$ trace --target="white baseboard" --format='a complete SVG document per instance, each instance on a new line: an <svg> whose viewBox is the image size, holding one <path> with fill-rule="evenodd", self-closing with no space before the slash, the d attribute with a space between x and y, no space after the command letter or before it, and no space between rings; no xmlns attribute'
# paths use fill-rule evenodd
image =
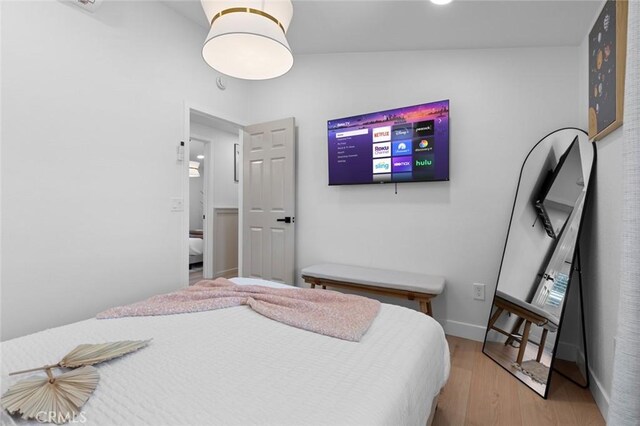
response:
<svg viewBox="0 0 640 426"><path fill-rule="evenodd" d="M485 335L486 327L474 324L467 323L450 320L444 320L441 324L444 329L446 334L471 340L483 342Z"/></svg>
<svg viewBox="0 0 640 426"><path fill-rule="evenodd" d="M606 423L607 420L609 405L609 396L601 382L595 375L592 369L589 367L590 389L591 393Z"/></svg>
<svg viewBox="0 0 640 426"><path fill-rule="evenodd" d="M238 268L233 268L226 270L217 272L214 274L214 278L220 277L224 277L230 275L238 276Z"/></svg>

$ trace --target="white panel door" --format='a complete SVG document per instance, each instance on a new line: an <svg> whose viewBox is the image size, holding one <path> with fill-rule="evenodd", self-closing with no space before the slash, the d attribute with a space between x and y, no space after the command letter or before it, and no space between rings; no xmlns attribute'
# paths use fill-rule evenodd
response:
<svg viewBox="0 0 640 426"><path fill-rule="evenodd" d="M243 242L242 256L243 275L295 285L294 268L295 216L295 126L294 117L245 127L243 138Z"/></svg>

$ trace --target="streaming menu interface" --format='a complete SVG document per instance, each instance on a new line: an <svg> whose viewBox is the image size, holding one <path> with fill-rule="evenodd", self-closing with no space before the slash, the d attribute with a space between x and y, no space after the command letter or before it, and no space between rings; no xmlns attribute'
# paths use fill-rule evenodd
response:
<svg viewBox="0 0 640 426"><path fill-rule="evenodd" d="M448 101L443 101L435 110L432 104L406 108L406 110L429 107L426 111L414 111L392 114L397 111L391 111L384 113L382 125L360 125L354 128L352 119L357 123L365 120L376 121L374 117L357 117L350 119L329 121L329 185L389 182L448 180ZM417 121L409 122L406 117L417 118ZM332 129L332 124L338 128Z"/></svg>

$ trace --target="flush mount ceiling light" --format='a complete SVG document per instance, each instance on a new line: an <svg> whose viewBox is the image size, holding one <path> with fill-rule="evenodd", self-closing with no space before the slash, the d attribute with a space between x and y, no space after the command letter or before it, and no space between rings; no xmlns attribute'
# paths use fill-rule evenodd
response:
<svg viewBox="0 0 640 426"><path fill-rule="evenodd" d="M285 74L293 66L293 57L289 45L285 36L293 14L293 6L290 0L229 0L225 1L201 0L203 8L211 27L202 50L202 55L206 63L221 73L238 78L250 80L260 80L274 78Z"/></svg>
<svg viewBox="0 0 640 426"><path fill-rule="evenodd" d="M433 4L440 5L444 5L448 4L452 2L452 0L430 0Z"/></svg>

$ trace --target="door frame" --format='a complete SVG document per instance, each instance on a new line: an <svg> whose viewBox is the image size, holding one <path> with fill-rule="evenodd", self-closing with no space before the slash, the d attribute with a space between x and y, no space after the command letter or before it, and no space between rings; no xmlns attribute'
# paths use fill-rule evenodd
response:
<svg viewBox="0 0 640 426"><path fill-rule="evenodd" d="M226 114L221 114L213 108L185 101L183 108L183 132L181 141L184 142L184 154L182 162L178 161L181 177L181 196L184 207L182 213L179 239L181 248L180 269L180 283L182 287L188 287L189 283L189 215L190 211L189 198L189 170L191 123L191 112L206 116L213 122L216 129L239 133L238 142L242 148L242 138L245 125L239 120ZM240 259L242 259L242 231L239 225L238 246L238 275L242 277L242 268ZM238 207L238 221L242 224L242 194L242 184L238 184L238 191L239 202ZM210 206L209 199L214 192L211 184L204 200L204 207L207 213ZM213 183L213 166L205 168L206 183ZM213 232L213 215L205 213L207 225L203 227ZM208 254L213 264L213 244L209 244L212 249ZM209 146L212 151L214 141L210 141ZM242 176L242 161L240 161L240 176Z"/></svg>

